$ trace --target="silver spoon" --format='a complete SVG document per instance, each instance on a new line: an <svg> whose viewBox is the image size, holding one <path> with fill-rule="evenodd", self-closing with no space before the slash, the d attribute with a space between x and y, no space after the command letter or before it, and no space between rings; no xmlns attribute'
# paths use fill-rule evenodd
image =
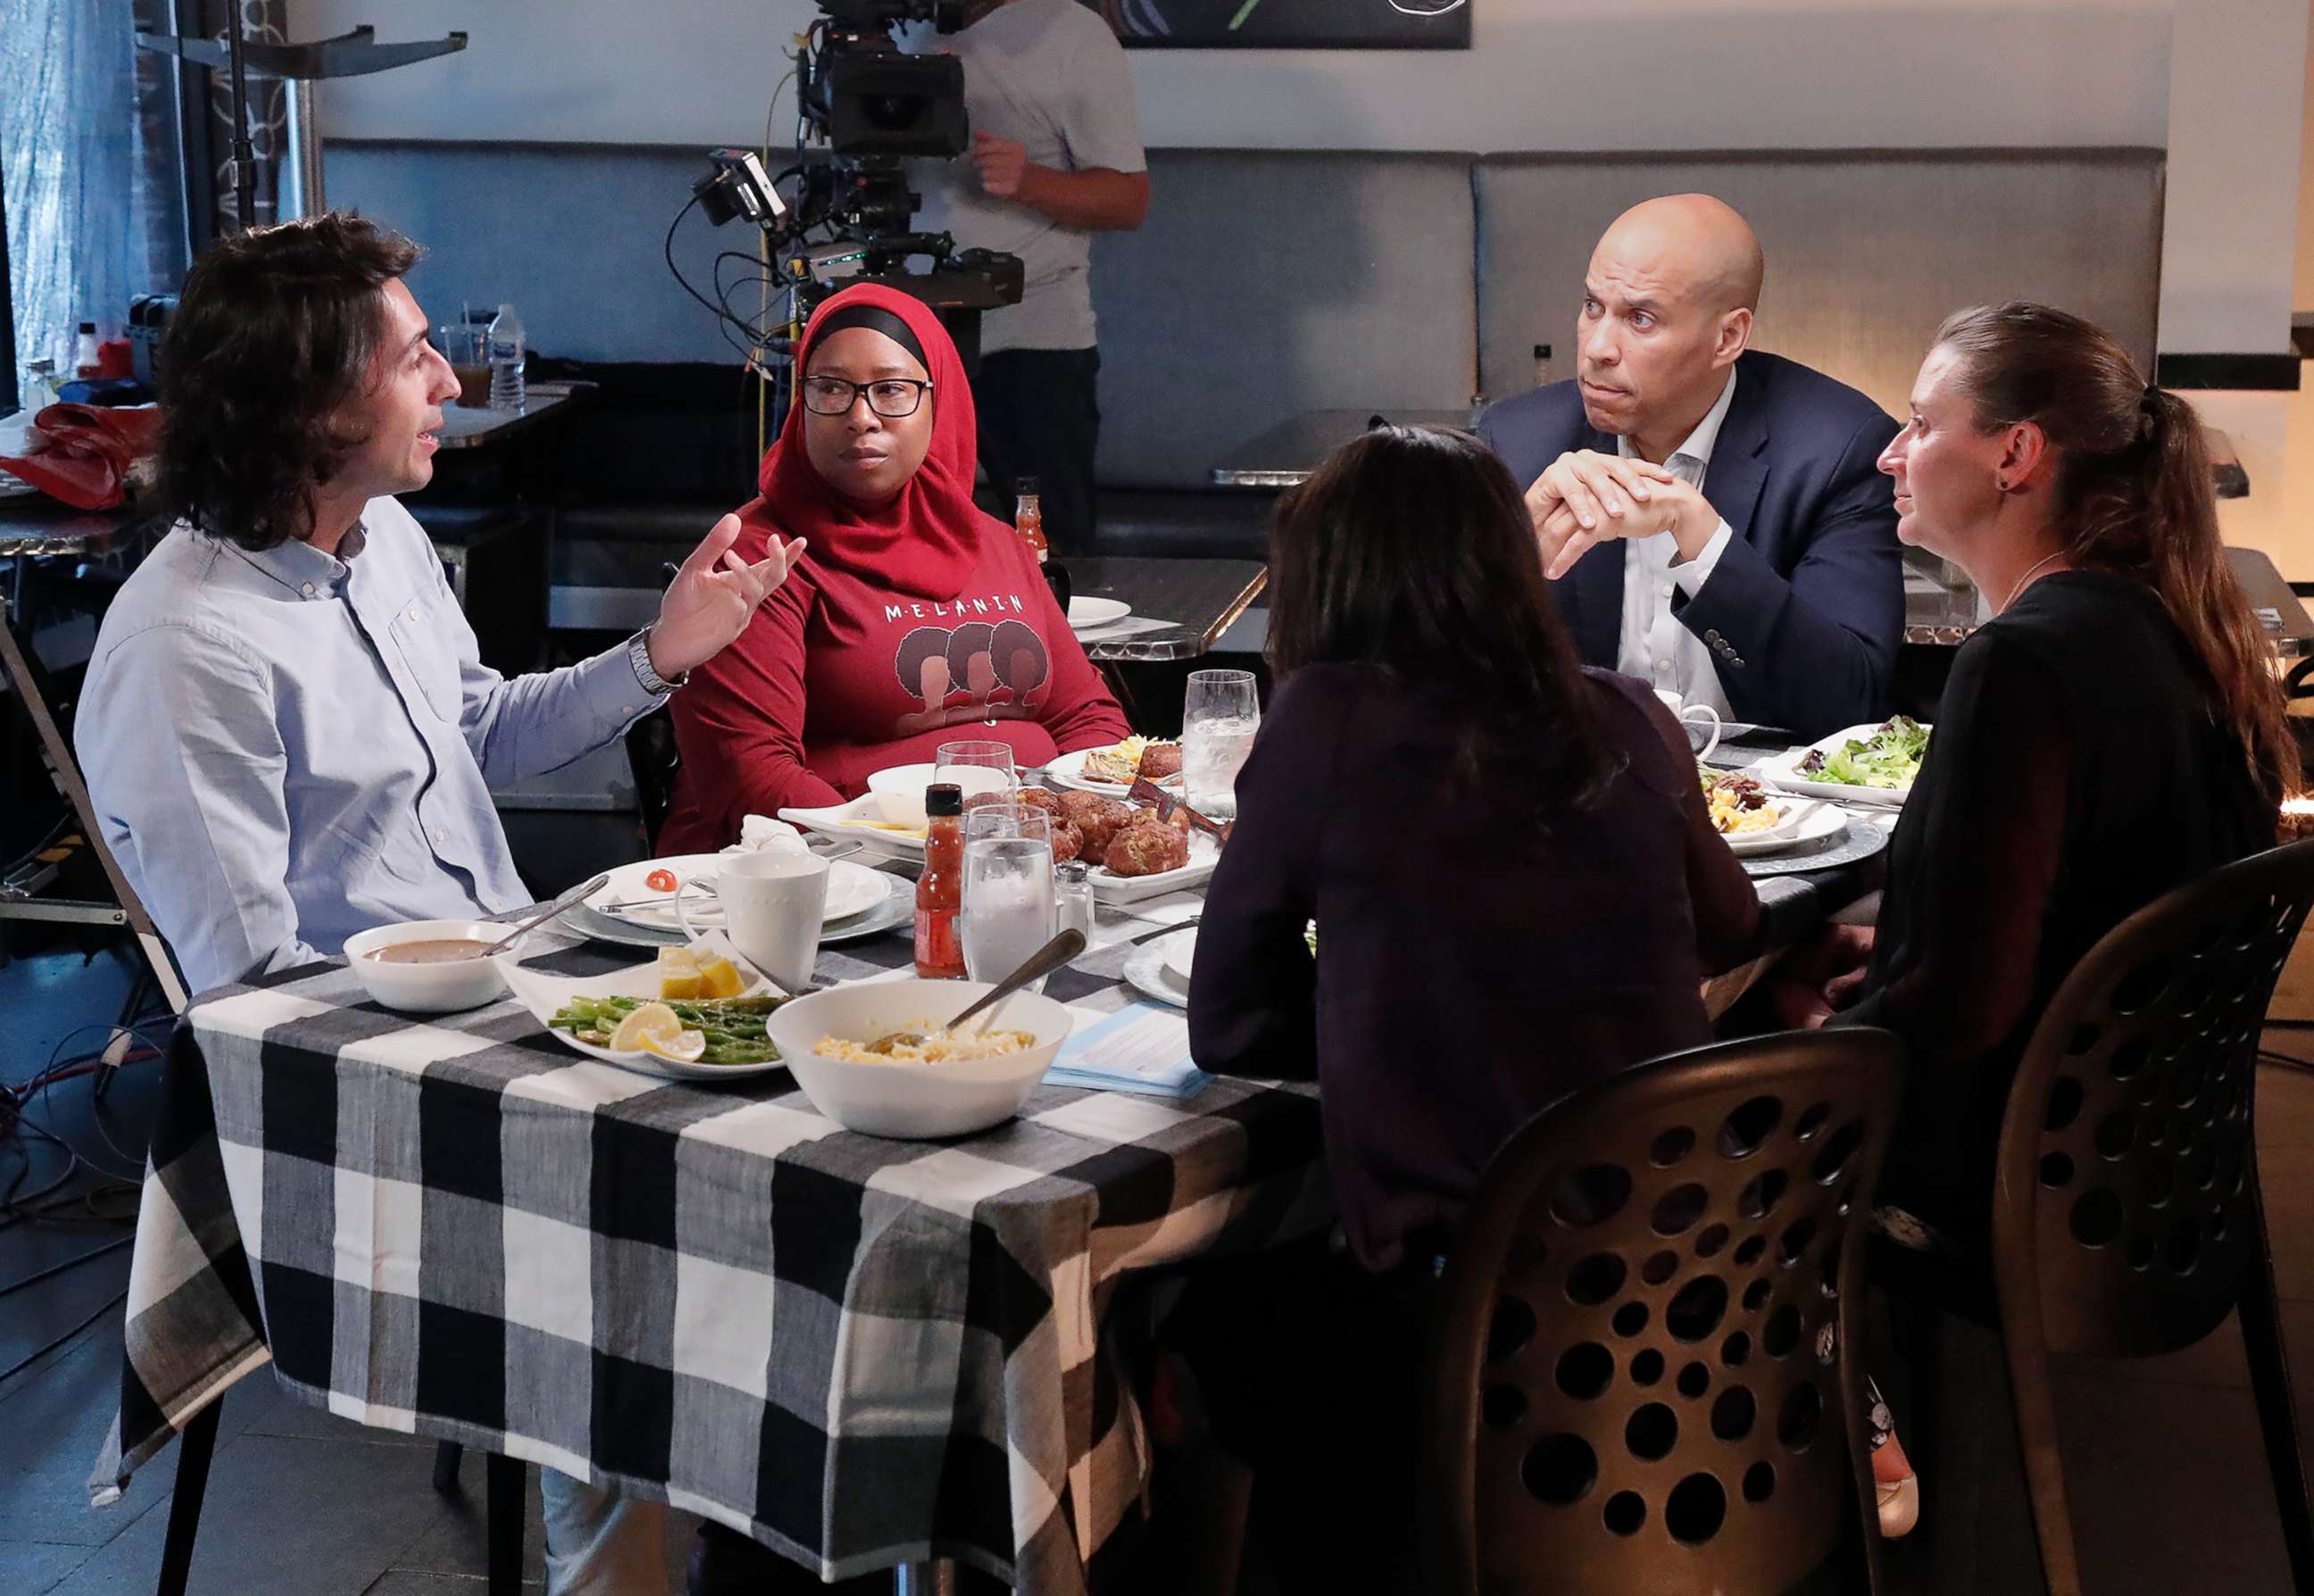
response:
<svg viewBox="0 0 2314 1596"><path fill-rule="evenodd" d="M607 884L610 877L605 873L596 876L554 900L498 941L484 948L477 957L490 957L502 951L540 925L556 917Z"/></svg>
<svg viewBox="0 0 2314 1596"><path fill-rule="evenodd" d="M965 1020L991 1008L1033 982L1061 967L1083 951L1087 942L1082 932L1072 927L1055 935L982 997L947 1023L943 1028L953 1036ZM920 1045L925 1038L922 1032L895 1031L879 1036L865 1045L866 1051L888 1054L896 1046ZM985 1019L980 1030L985 1031L988 1023Z"/></svg>

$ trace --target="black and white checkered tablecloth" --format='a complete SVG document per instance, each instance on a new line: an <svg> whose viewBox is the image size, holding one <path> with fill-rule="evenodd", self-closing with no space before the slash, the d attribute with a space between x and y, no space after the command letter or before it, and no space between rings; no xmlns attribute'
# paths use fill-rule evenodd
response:
<svg viewBox="0 0 2314 1596"><path fill-rule="evenodd" d="M1104 1314L1122 1276L1214 1250L1262 1248L1329 1222L1314 1089L1217 1079L1190 1101L1043 1087L1008 1125L953 1143L896 1142L843 1132L817 1114L783 1072L713 1088L664 1080L578 1058L511 1001L430 1019L383 1010L333 962L203 995L174 1040L140 1213L128 1310L121 1413L90 1486L101 1505L206 1405L269 1358L293 1392L359 1423L455 1440L666 1500L746 1531L831 1579L940 1556L972 1562L1032 1592L1081 1593L1142 1500L1150 1453L1132 1396L1103 1344ZM1129 935L1196 913L1201 899L1186 894L1103 914L1095 948L1047 990L1093 1018L1135 1000L1120 978ZM1797 927L1856 896L1854 876L1762 881L1777 921ZM906 935L822 955L819 982L869 978L910 962ZM594 943L551 956L578 974L644 957Z"/></svg>

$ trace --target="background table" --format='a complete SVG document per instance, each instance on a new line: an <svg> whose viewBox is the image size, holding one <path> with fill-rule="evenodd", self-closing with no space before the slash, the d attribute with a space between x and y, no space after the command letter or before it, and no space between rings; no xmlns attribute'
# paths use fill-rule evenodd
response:
<svg viewBox="0 0 2314 1596"><path fill-rule="evenodd" d="M1113 598L1130 605L1133 619L1168 622L1165 629L1108 637L1097 627L1082 639L1087 656L1096 663L1191 659L1211 651L1224 632L1248 609L1267 586L1267 568L1258 561L1202 559L1095 557L1071 560L1066 563L1074 596Z"/></svg>
<svg viewBox="0 0 2314 1596"><path fill-rule="evenodd" d="M1329 454L1372 428L1377 419L1399 425L1469 428L1474 419L1470 410L1333 410L1305 412L1282 423L1228 455L1210 471L1214 486L1259 489L1281 489L1300 485Z"/></svg>

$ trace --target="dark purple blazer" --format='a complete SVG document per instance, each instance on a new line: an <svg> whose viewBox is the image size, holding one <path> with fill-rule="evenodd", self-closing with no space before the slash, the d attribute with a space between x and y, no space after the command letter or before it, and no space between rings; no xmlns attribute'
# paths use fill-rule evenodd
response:
<svg viewBox="0 0 2314 1596"><path fill-rule="evenodd" d="M1585 673L1610 741L1625 761L1602 801L1539 816L1516 781L1458 782L1448 773L1465 707L1368 666L1325 665L1300 668L1278 689L1237 786L1240 818L1213 879L1199 932L1188 1010L1193 1055L1208 1071L1264 1079L1320 1079L1327 1156L1350 1243L1368 1268L1391 1267L1409 1231L1453 1223L1490 1156L1523 1121L1566 1094L1632 1063L1708 1041L1696 903L1706 900L1706 924L1750 936L1757 895L1709 827L1692 760L1668 746L1680 734L1643 684L1602 671ZM1691 892L1691 825L1718 855L1700 895ZM1303 940L1311 919L1320 926L1314 961Z"/></svg>

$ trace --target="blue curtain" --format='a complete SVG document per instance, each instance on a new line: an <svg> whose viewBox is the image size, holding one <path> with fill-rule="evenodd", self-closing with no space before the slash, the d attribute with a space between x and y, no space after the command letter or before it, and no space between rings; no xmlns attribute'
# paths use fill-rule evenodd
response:
<svg viewBox="0 0 2314 1596"><path fill-rule="evenodd" d="M0 181L4 181L11 299L19 364L43 355L55 357L66 376L77 323L93 320L104 336L118 336L134 295L172 289L181 269L181 204L173 194L174 148L155 148L155 137L172 137L168 115L140 115L139 78L165 86L167 75L140 69L132 39L142 7L117 0L0 0Z"/></svg>

